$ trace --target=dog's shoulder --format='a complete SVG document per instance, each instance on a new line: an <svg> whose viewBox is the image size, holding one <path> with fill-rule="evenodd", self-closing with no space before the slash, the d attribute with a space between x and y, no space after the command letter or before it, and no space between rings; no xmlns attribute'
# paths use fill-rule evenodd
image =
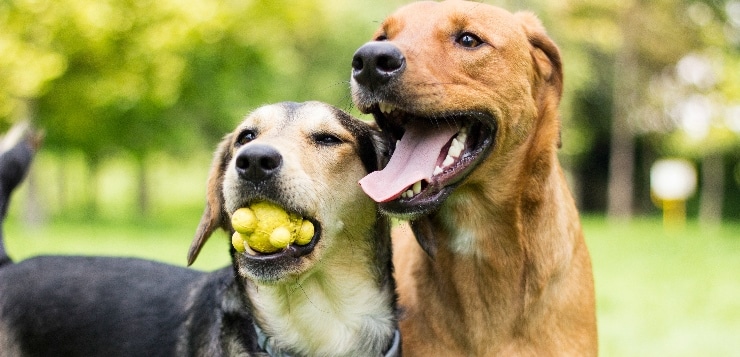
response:
<svg viewBox="0 0 740 357"><path fill-rule="evenodd" d="M9 343L33 355L50 355L57 351L68 351L72 353L125 355L129 352L133 355L145 351L150 355L172 354L179 337L184 317L187 313L188 295L209 274L185 268L133 258L44 256L29 259L6 266L0 272L0 317L2 330L10 331Z"/></svg>
<svg viewBox="0 0 740 357"><path fill-rule="evenodd" d="M209 274L198 281L193 288L187 300L187 317L180 336L177 355L239 356L259 356L262 350L259 346L257 335L255 331L253 318L250 312L249 303L240 292L244 288L239 286L240 282L236 278L232 267L227 267Z"/></svg>

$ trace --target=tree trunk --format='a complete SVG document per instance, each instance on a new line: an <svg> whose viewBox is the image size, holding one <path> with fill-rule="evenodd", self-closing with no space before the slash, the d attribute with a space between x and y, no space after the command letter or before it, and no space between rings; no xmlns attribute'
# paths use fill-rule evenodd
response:
<svg viewBox="0 0 740 357"><path fill-rule="evenodd" d="M635 45L639 30L636 26L634 16L639 5L635 4L633 8L624 10L621 23L622 44L616 55L614 73L613 112L611 131L607 207L607 213L610 220L629 220L632 216L634 189L635 152L633 131L630 122L631 114L636 109L639 97L638 89L639 77L639 67Z"/></svg>
<svg viewBox="0 0 740 357"><path fill-rule="evenodd" d="M138 193L138 202L137 202L139 210L138 211L139 215L143 217L149 213L150 205L150 200L148 190L149 190L148 175L148 169L145 158L137 158L138 170L138 181L137 185Z"/></svg>
<svg viewBox="0 0 740 357"><path fill-rule="evenodd" d="M724 189L725 168L723 158L720 153L711 153L702 160L701 175L701 183L699 219L701 225L709 227L718 226L722 218L722 208Z"/></svg>
<svg viewBox="0 0 740 357"><path fill-rule="evenodd" d="M87 186L84 209L86 215L94 217L98 216L99 212L99 201L98 197L99 191L99 168L100 164L98 159L88 157L87 163L88 163Z"/></svg>
<svg viewBox="0 0 740 357"><path fill-rule="evenodd" d="M68 191L67 167L65 157L65 153L61 151L56 158L56 177L55 181L57 186L57 205L63 210L68 207Z"/></svg>

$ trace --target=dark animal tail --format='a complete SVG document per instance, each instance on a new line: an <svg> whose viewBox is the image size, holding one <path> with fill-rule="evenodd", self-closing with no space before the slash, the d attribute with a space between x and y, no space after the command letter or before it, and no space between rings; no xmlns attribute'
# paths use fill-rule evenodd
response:
<svg viewBox="0 0 740 357"><path fill-rule="evenodd" d="M13 191L23 180L30 167L33 158L42 140L42 135L33 131L27 123L20 123L13 126L6 135L0 138L0 266L12 262L5 249L2 230L8 208L11 195Z"/></svg>

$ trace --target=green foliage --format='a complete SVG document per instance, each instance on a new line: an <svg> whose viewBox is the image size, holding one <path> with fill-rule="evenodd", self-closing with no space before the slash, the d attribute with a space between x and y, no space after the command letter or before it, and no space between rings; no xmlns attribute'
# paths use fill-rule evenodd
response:
<svg viewBox="0 0 740 357"><path fill-rule="evenodd" d="M112 152L128 152L141 159L152 151L186 152L199 142L209 147L251 108L272 101L318 99L349 106L347 78L352 51L374 30L373 12L360 12L354 7L331 1L307 1L286 3L265 1L169 0L163 1L125 0L89 1L81 0L5 0L0 5L0 16L5 30L0 38L0 47L5 55L0 60L0 116L9 122L28 116L47 129L46 148L55 151L82 150L94 163Z"/></svg>
<svg viewBox="0 0 740 357"><path fill-rule="evenodd" d="M370 4L337 0L280 1L160 0L0 0L0 129L21 119L30 119L47 131L44 149L60 154L83 153L93 174L112 157L126 157L144 164L151 155L163 152L175 156L185 156L195 151L208 151L248 111L266 102L321 100L352 110L348 79L352 53L367 39L385 16L407 1L387 0ZM657 154L697 157L718 152L740 163L740 6L737 0L582 1L572 2L490 0L511 10L528 9L538 14L561 49L565 71L565 92L561 109L563 121L563 161L577 180L601 188L610 144L615 105L629 97L627 118L621 118L637 137L647 137L645 149ZM688 58L703 59L711 69L693 82L680 73L680 63ZM696 98L707 98L712 106L709 121L686 115L685 104ZM626 70L617 59L626 50L636 62ZM619 87L626 74L635 79ZM584 200L601 200L583 192Z"/></svg>
<svg viewBox="0 0 740 357"><path fill-rule="evenodd" d="M740 27L733 27L724 15L726 2L713 2L709 5L701 2L663 1L585 1L564 5L560 3L543 2L540 9L563 53L566 73L566 93L564 100L566 132L570 131L587 136L606 137L609 132L613 102L629 94L617 92L613 85L618 79L613 77L619 70L613 58L627 46L633 50L637 63L635 69L639 82L630 84L629 90L638 93L639 101L635 103L627 121L636 135L655 130L670 134L680 129L676 118L669 116L675 106L697 91L693 87L679 92L675 89L683 84L675 80L676 64L687 55L696 52L713 52L724 68L715 68L718 79L717 94L737 104L735 73L740 73L740 64L737 60L738 43L733 44L730 32L740 32ZM576 155L575 162L586 158L582 145L577 145L576 150L564 151L565 156ZM666 82L665 77L675 78ZM740 145L736 139L732 145Z"/></svg>
<svg viewBox="0 0 740 357"><path fill-rule="evenodd" d="M635 202L649 202L649 190L639 190L640 186L648 187L646 181L650 164L661 156L681 156L699 160L708 155L727 157L728 167L733 170L740 164L740 100L738 96L740 79L740 2L733 0L709 1L590 1L556 2L538 1L531 3L562 50L565 73L565 92L561 109L563 120L563 149L560 154L565 165L574 175L583 208L600 211L606 208L607 177L612 174L607 168L615 146L625 149L640 143L633 156L644 164L635 168L634 178L644 180L636 183ZM724 194L734 195L725 205L725 211L740 202L733 183L726 186ZM625 128L631 137L624 139L624 135L613 135L616 128ZM722 200L722 197L707 197L708 200ZM615 171L632 171L626 167Z"/></svg>

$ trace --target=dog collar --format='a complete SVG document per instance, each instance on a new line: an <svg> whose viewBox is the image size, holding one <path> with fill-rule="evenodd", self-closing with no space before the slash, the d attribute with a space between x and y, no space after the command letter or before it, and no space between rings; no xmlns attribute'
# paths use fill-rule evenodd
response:
<svg viewBox="0 0 740 357"><path fill-rule="evenodd" d="M257 337L258 346L271 357L292 357L291 355L275 350L271 341L271 338L266 335L256 323L253 324ZM397 328L394 332L394 337L392 343L382 357L397 357L401 355L401 343L400 332Z"/></svg>
<svg viewBox="0 0 740 357"><path fill-rule="evenodd" d="M394 333L394 337L392 342L390 346L386 352L383 356L384 357L396 357L401 356L401 345L400 330L396 329Z"/></svg>

